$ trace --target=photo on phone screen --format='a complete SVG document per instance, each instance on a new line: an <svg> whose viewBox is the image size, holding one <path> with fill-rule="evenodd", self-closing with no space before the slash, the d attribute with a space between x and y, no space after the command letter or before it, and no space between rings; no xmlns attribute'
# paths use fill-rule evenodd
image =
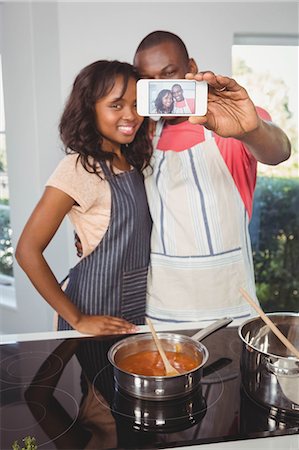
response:
<svg viewBox="0 0 299 450"><path fill-rule="evenodd" d="M144 116L160 117L175 116L201 116L206 114L207 108L207 97L208 89L206 81L199 82L194 80L178 79L161 79L157 80L151 79L141 79L137 81L137 111L139 115Z"/></svg>
<svg viewBox="0 0 299 450"><path fill-rule="evenodd" d="M149 114L171 114L169 115L191 114L195 114L196 94L196 81L181 81L172 80L170 83L169 80L165 81L149 81Z"/></svg>

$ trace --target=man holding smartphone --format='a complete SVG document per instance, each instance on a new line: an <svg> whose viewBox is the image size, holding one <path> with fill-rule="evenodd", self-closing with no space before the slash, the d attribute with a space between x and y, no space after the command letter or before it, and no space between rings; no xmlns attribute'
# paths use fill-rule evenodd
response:
<svg viewBox="0 0 299 450"><path fill-rule="evenodd" d="M184 44L178 36L164 31L155 31L144 38L138 46L134 59L134 64L144 78L159 79L190 79L207 82L209 86L207 114L201 117L171 117L157 123L154 141L154 153L151 164L152 168L145 173L145 183L153 225L151 244L151 258L148 282L147 315L156 321L179 322L217 319L224 316L243 317L250 314L251 310L240 294L240 287L245 288L256 301L254 274L248 226L252 210L253 195L256 179L257 161L267 164L276 165L290 157L290 142L283 131L270 122L270 117L264 110L255 108L245 89L232 79L209 72L199 72L194 59L190 58Z"/></svg>

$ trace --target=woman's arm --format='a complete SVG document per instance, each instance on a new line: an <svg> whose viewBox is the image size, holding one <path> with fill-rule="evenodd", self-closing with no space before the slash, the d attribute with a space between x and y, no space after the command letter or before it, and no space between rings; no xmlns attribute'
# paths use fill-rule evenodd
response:
<svg viewBox="0 0 299 450"><path fill-rule="evenodd" d="M41 199L34 210L25 227L19 240L16 250L16 259L31 281L34 286L43 297L57 312L62 317L75 329L83 333L96 335L97 334L108 334L127 333L136 331L136 327L124 320L119 318L108 316L91 316L84 314L77 308L63 291L44 257L43 253L55 234L64 218L75 203L74 199L62 191L52 187L47 187Z"/></svg>

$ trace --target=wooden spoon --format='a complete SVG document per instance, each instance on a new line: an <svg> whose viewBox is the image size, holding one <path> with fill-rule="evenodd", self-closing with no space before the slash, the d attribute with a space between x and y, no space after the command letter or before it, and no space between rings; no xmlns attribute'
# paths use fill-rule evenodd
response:
<svg viewBox="0 0 299 450"><path fill-rule="evenodd" d="M254 308L261 318L269 327L282 343L299 359L299 352L294 346L281 332L276 326L262 310L254 301L249 295L243 288L240 288L240 291L243 296L248 303Z"/></svg>
<svg viewBox="0 0 299 450"><path fill-rule="evenodd" d="M165 367L166 375L167 376L169 376L180 375L180 374L170 363L166 355L164 350L158 337L151 321L149 318L146 318L146 321L149 327L156 345L161 357Z"/></svg>

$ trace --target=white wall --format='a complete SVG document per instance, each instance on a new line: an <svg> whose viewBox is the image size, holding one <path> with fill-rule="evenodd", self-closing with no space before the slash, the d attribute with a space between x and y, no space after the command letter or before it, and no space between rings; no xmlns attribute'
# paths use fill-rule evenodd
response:
<svg viewBox="0 0 299 450"><path fill-rule="evenodd" d="M35 4L34 7L28 3L2 4L3 20L2 39L4 97L6 120L8 164L11 212L11 219L13 230L13 244L15 244L29 215L41 194L45 181L62 155L58 149L57 126L58 117L61 106L59 55L59 37L57 17L57 9L55 4ZM52 328L52 312L35 291L20 268L15 263L14 270L16 282L17 309L1 308L1 331L6 333L33 330L47 330ZM67 248L65 250L66 234L65 225L47 251L47 257L55 269L56 276L63 276L68 266Z"/></svg>
<svg viewBox="0 0 299 450"><path fill-rule="evenodd" d="M298 34L298 2L256 2L249 3L217 2L159 2L145 3L109 2L34 2L4 3L0 12L0 24L3 20L2 44L4 79L8 158L11 202L11 215L15 244L25 222L42 192L44 184L62 154L59 149L57 125L64 100L77 73L83 66L97 59L119 59L131 62L137 44L149 32L159 29L169 30L180 35L189 49L190 55L196 59L201 70L210 69L218 73L231 74L231 49L234 33L255 34ZM18 310L1 309L2 322L0 331L7 333L30 331L45 331L52 328L52 313L32 287L16 264L15 270ZM58 278L62 277L74 261L71 227L64 225L47 250L47 257Z"/></svg>

